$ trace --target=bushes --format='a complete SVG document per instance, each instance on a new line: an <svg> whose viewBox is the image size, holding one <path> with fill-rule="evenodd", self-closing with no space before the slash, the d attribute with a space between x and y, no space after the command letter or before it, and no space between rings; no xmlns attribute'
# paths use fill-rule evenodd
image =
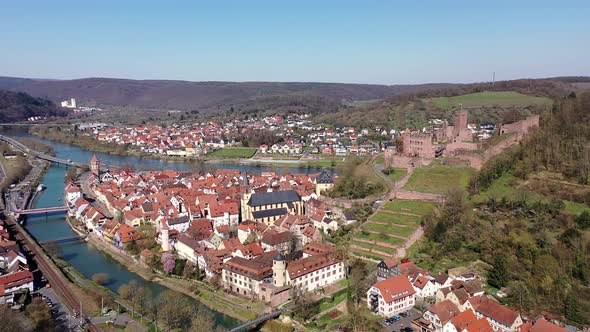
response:
<svg viewBox="0 0 590 332"><path fill-rule="evenodd" d="M357 157L350 157L340 168L340 175L337 180L334 187L331 192L331 196L351 199L364 198L371 195L379 193L384 189L383 184L375 176L372 169L372 165L364 160Z"/></svg>

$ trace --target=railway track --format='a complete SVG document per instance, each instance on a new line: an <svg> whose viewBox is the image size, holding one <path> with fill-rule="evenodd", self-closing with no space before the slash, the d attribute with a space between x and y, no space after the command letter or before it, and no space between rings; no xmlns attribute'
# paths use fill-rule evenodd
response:
<svg viewBox="0 0 590 332"><path fill-rule="evenodd" d="M21 225L12 218L8 216L7 221L8 225L16 230L16 240L21 243L23 247L30 251L31 255L37 264L38 268L42 273L45 278L49 281L52 287L63 301L63 302L70 310L79 312L84 319L89 330L92 331L100 331L97 327L93 325L87 317L81 313L80 303L67 285L68 282L63 274L51 261L36 241L26 232Z"/></svg>

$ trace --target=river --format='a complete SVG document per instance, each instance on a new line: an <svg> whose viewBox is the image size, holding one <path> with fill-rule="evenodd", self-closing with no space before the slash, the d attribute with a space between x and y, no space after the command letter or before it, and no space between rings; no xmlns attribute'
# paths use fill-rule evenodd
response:
<svg viewBox="0 0 590 332"><path fill-rule="evenodd" d="M89 243L77 243L59 244L62 258L89 279L96 273L107 273L110 277L109 283L105 286L117 293L120 286L134 280L150 289L153 294L157 295L167 288L157 284L143 279ZM28 218L25 224L26 229L39 241L47 241L76 235L62 216L40 216ZM40 181L48 188L40 193L33 203L33 207L37 208L63 205L64 189L64 178L67 168L63 166L52 165ZM114 165L121 165L132 164L139 168L160 169L172 169L181 170L188 169L187 163L143 158L131 156L119 156L100 153L96 153L97 157L104 163ZM72 145L55 142L35 137L22 130L3 131L3 134L19 139L26 138L38 141L53 146L57 157L74 161L88 163L93 153ZM318 172L318 169L281 167L277 168L271 166L265 167L250 166L235 164L217 164L218 168L240 169L250 172L272 171L301 173ZM237 325L239 321L228 316L212 310L195 300L190 298L200 309L214 317L216 324L227 328Z"/></svg>

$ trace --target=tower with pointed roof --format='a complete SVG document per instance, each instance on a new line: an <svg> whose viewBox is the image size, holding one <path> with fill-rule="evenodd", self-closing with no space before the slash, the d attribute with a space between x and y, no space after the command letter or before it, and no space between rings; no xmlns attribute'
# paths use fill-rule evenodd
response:
<svg viewBox="0 0 590 332"><path fill-rule="evenodd" d="M97 158L95 154L94 153L90 161L90 169L92 173L93 174L97 177L99 177L100 173L100 162L98 158Z"/></svg>
<svg viewBox="0 0 590 332"><path fill-rule="evenodd" d="M284 256L280 253L273 257L273 264L272 268L273 272L273 282L275 287L281 287L285 286L286 282L286 260Z"/></svg>

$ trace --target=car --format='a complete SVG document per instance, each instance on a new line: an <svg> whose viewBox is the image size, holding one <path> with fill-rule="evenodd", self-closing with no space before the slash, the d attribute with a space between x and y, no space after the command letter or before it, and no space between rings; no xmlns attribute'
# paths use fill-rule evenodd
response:
<svg viewBox="0 0 590 332"><path fill-rule="evenodd" d="M407 311L405 312L400 313L401 318L402 317L406 317L410 315L411 314Z"/></svg>
<svg viewBox="0 0 590 332"><path fill-rule="evenodd" d="M400 332L413 332L413 329L409 327L405 327L401 329Z"/></svg>
<svg viewBox="0 0 590 332"><path fill-rule="evenodd" d="M383 323L387 326L389 326L393 323L388 319L384 320Z"/></svg>
<svg viewBox="0 0 590 332"><path fill-rule="evenodd" d="M391 320L394 322L396 322L400 320L402 318L398 315L394 315L396 316L391 317Z"/></svg>

